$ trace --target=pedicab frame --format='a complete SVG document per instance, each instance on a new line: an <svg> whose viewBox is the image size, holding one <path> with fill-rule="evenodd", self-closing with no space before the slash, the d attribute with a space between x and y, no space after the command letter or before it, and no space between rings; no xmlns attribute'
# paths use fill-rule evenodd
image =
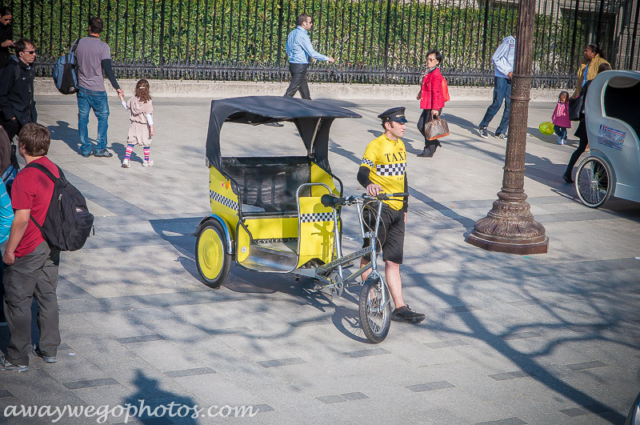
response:
<svg viewBox="0 0 640 425"><path fill-rule="evenodd" d="M606 71L599 74L590 84L586 98L585 115L590 151L588 156L579 164L575 180L576 191L583 204L594 209L602 205L613 196L623 199L640 202L640 104L640 72L632 71Z"/></svg>

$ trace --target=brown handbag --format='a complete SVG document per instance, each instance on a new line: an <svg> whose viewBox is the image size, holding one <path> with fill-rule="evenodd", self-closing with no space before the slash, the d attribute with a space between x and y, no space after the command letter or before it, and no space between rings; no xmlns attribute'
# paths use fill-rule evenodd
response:
<svg viewBox="0 0 640 425"><path fill-rule="evenodd" d="M425 138L428 140L434 140L443 137L447 136L450 134L447 121L443 118L438 118L440 119L430 121L425 124L424 129Z"/></svg>

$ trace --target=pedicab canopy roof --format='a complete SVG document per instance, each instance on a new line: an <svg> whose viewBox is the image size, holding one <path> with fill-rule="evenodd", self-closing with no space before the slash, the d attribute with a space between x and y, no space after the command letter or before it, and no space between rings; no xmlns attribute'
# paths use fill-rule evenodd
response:
<svg viewBox="0 0 640 425"><path fill-rule="evenodd" d="M221 171L222 165L220 147L220 133L223 123L232 122L256 125L284 121L290 121L294 122L305 145L308 155L318 163L328 168L328 146L330 126L335 118L360 118L360 115L347 109L322 102L288 97L264 96L250 96L245 97L222 99L212 101L207 139L206 154L210 164ZM266 140L252 140L247 143L263 143L267 147Z"/></svg>

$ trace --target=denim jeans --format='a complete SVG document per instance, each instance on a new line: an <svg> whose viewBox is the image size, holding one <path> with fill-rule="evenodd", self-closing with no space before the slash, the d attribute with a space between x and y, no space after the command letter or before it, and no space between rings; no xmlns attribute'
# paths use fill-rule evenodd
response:
<svg viewBox="0 0 640 425"><path fill-rule="evenodd" d="M496 134L505 134L507 131L509 122L511 87L511 80L507 78L494 77L495 83L493 95L493 101L487 110L485 115L480 124L480 127L487 127L493 118L500 109L504 99L505 107L502 119L496 131Z"/></svg>
<svg viewBox="0 0 640 425"><path fill-rule="evenodd" d="M554 130L556 135L557 135L563 139L567 140L567 129L563 127L560 127L556 125L554 125Z"/></svg>
<svg viewBox="0 0 640 425"><path fill-rule="evenodd" d="M81 145L80 149L84 155L91 153L92 145L89 140L88 131L89 113L92 108L98 121L98 133L96 150L104 150L107 146L107 137L109 108L106 91L93 91L84 89L80 87L77 95L78 111L79 109L78 120L78 127Z"/></svg>

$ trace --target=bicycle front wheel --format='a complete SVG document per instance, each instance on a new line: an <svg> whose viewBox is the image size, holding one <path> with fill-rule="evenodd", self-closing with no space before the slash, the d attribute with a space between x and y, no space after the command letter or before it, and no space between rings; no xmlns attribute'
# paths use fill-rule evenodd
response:
<svg viewBox="0 0 640 425"><path fill-rule="evenodd" d="M359 306L359 314L363 330L368 340L373 343L380 343L385 339L390 329L391 303L388 301L384 307L381 305L383 286L379 279L370 278L364 284L360 295Z"/></svg>

